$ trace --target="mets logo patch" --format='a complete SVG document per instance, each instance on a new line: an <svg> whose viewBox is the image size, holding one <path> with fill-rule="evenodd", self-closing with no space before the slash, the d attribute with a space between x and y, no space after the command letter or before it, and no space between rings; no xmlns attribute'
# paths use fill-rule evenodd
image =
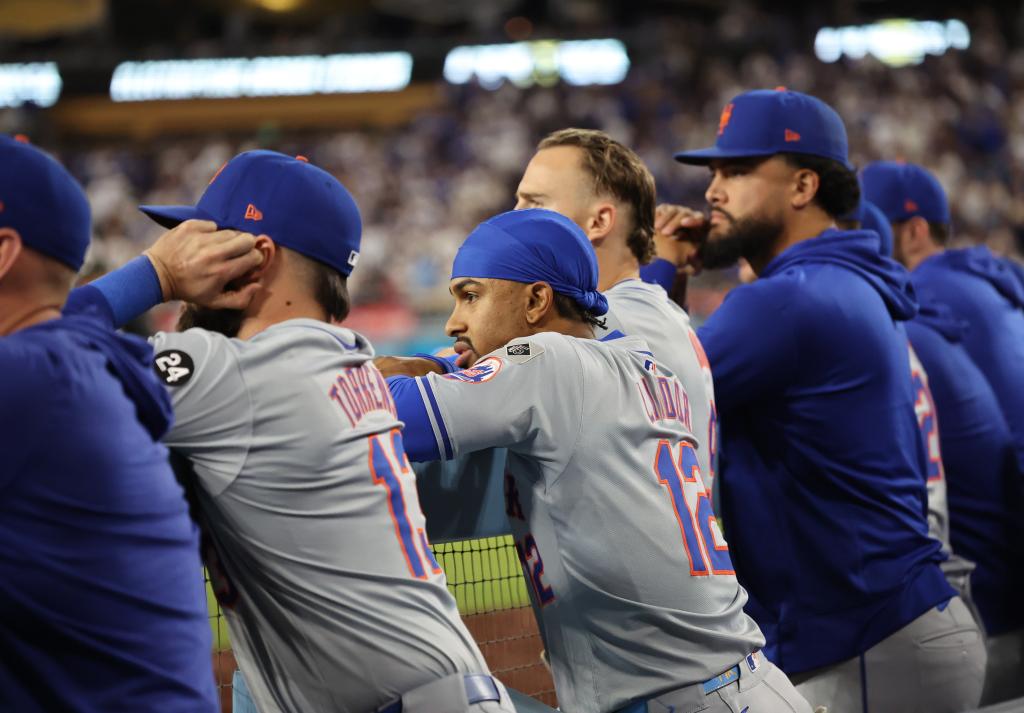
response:
<svg viewBox="0 0 1024 713"><path fill-rule="evenodd" d="M451 380L477 384L486 382L494 378L500 371L502 367L502 361L496 357L488 357L478 362L471 367L458 371L443 375L443 378Z"/></svg>

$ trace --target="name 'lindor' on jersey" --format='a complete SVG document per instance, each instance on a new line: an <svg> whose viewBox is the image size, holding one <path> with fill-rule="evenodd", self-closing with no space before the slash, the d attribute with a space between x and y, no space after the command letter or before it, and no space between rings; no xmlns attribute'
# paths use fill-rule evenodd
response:
<svg viewBox="0 0 1024 713"><path fill-rule="evenodd" d="M653 389L649 380L639 380L637 384L647 417L651 423L655 424L660 421L673 420L679 421L687 431L692 432L691 421L691 412L689 398L685 389L677 378L673 376L669 377L660 375L656 375L654 380L656 385ZM650 372L655 372L657 368L653 361L648 361L645 365Z"/></svg>

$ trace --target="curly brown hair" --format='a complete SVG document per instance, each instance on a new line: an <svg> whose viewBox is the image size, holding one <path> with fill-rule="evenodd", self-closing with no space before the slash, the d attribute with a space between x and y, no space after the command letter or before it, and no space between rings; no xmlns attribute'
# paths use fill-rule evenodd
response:
<svg viewBox="0 0 1024 713"><path fill-rule="evenodd" d="M647 264L654 256L655 250L653 241L656 194L654 178L637 154L602 131L576 128L568 128L551 133L538 144L538 150L561 146L571 146L581 149L583 156L583 165L593 178L595 191L599 194L610 195L631 207L632 226L627 239L628 246L641 264Z"/></svg>

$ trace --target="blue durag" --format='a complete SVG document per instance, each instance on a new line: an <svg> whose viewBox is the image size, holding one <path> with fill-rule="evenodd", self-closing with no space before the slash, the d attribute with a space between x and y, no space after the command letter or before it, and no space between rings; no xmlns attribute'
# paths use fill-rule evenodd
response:
<svg viewBox="0 0 1024 713"><path fill-rule="evenodd" d="M454 259L451 279L464 277L499 279L523 283L547 282L555 292L569 297L591 314L602 315L608 311L607 299L597 290L598 270L596 256L588 239L580 227L561 214L543 209L524 209L500 214L482 223L466 238Z"/></svg>

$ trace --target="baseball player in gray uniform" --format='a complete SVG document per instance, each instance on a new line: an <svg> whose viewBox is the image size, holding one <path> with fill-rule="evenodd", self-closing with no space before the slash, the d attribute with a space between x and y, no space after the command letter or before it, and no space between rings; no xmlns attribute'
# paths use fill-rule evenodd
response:
<svg viewBox="0 0 1024 713"><path fill-rule="evenodd" d="M236 656L259 712L426 713L515 711L502 686L493 677L461 618L430 548L393 401L381 374L372 366L373 349L361 335L327 322L343 320L349 309L345 281L358 256L361 223L354 201L335 178L304 161L265 150L238 155L220 171L195 207L144 207L145 212L167 227L192 218L259 236L239 249L257 252L259 266L245 278L258 286L247 308L230 315L190 307L187 322L220 326L227 334L199 328L154 337L156 369L172 394L176 421L165 443L188 458L198 480L198 507L208 539L208 565L227 618ZM163 297L192 297L169 290L186 282L177 266L196 263L167 256L176 236L180 244L203 225L187 224L166 235L148 254L97 284L79 298L106 304L118 323Z"/></svg>
<svg viewBox="0 0 1024 713"><path fill-rule="evenodd" d="M705 485L712 489L717 438L711 370L687 314L671 300L663 287L640 279L641 264L649 262L654 252L655 188L653 176L634 152L601 131L571 128L553 132L541 141L520 182L515 195L517 209L538 207L556 211L570 218L583 229L594 248L598 265L598 288L608 300L608 312L594 328L597 338L615 331L644 338L657 358L682 382L689 405L690 429L697 437L696 451ZM488 478L504 478L505 450L489 449L446 461L413 464L421 481L441 479L462 483L478 483ZM674 206L665 206L664 238L673 248L680 215ZM466 365L473 354L464 351L457 364Z"/></svg>
<svg viewBox="0 0 1024 713"><path fill-rule="evenodd" d="M424 377L394 376L388 380L402 421L407 449L414 461L449 457L493 447L508 448L507 468L514 481L507 503L517 547L527 568L530 594L545 636L561 709L570 713L598 713L676 710L741 711L810 711L785 676L760 655L763 636L742 609L747 597L737 582L703 482L688 421L683 384L653 356L644 340L615 333L598 342L590 325L607 310L607 300L597 291L598 265L585 233L567 217L549 210L528 209L502 214L478 226L460 248L451 274L456 306L447 328L460 352L470 352L473 364L442 376L435 362L393 362L408 373L430 370Z"/></svg>
<svg viewBox="0 0 1024 713"><path fill-rule="evenodd" d="M596 253L599 271L598 288L605 296L610 308L595 333L599 338L617 330L627 335L641 337L647 342L656 358L682 382L689 404L689 430L697 437L696 451L703 479L708 489L712 488L717 437L711 369L686 312L671 300L662 286L641 280L640 268L655 255L655 184L653 176L635 152L600 131L570 128L554 132L539 143L537 152L527 166L516 193L516 208L542 207L566 215L584 230ZM671 236L679 226L674 213L668 216L662 231Z"/></svg>

